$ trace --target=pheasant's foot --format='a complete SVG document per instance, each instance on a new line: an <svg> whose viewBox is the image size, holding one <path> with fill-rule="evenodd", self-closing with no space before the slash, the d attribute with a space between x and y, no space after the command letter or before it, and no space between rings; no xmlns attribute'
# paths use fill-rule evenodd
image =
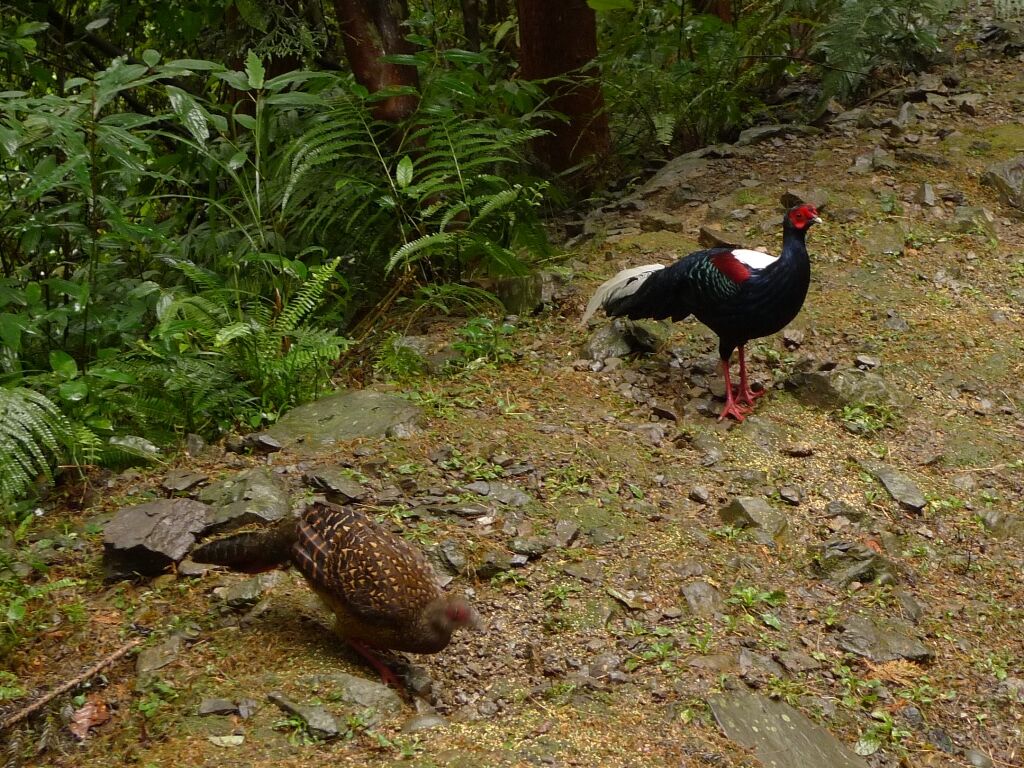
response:
<svg viewBox="0 0 1024 768"><path fill-rule="evenodd" d="M399 690L404 690L405 686L393 670L389 667L366 645L358 641L348 640L349 645L367 661L379 674L384 684Z"/></svg>

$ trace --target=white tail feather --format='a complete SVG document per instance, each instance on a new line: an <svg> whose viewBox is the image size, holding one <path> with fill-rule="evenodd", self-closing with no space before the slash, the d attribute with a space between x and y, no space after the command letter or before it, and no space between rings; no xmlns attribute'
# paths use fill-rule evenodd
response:
<svg viewBox="0 0 1024 768"><path fill-rule="evenodd" d="M664 268L664 265L652 264L627 269L618 273L601 285L590 300L581 320L581 325L586 325L595 312L610 301L630 295L637 291L649 275Z"/></svg>

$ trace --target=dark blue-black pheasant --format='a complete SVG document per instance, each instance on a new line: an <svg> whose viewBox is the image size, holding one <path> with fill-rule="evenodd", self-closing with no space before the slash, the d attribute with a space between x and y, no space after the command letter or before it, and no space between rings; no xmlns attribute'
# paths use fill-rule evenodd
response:
<svg viewBox="0 0 1024 768"><path fill-rule="evenodd" d="M783 245L779 256L746 249L718 247L692 253L669 266L654 264L624 270L602 284L588 304L582 321L584 325L600 307L610 316L681 320L692 314L718 335L726 398L719 420L729 415L741 422L764 391L752 391L748 383L744 346L750 340L778 332L795 318L803 305L810 283L810 262L805 242L807 230L820 219L814 206L805 204L790 209L783 218ZM733 392L730 379L730 357L737 348L739 352L740 383L737 392Z"/></svg>

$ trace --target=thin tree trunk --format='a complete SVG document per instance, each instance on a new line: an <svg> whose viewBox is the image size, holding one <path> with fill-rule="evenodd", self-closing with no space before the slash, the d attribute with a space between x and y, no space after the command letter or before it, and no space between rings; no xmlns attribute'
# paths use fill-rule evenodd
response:
<svg viewBox="0 0 1024 768"><path fill-rule="evenodd" d="M734 22L734 18L732 4L731 0L695 0L694 4L696 13L714 15L723 21L730 24Z"/></svg>
<svg viewBox="0 0 1024 768"><path fill-rule="evenodd" d="M389 63L382 60L386 55L414 53L414 49L405 39L402 24L407 14L406 0L334 0L334 7L341 31L344 48L357 81L372 93L389 87L400 86L419 87L416 67ZM396 122L412 114L418 105L418 96L410 94L388 97L374 106L374 115L379 119Z"/></svg>
<svg viewBox="0 0 1024 768"><path fill-rule="evenodd" d="M461 0L464 32L466 40L467 50L480 51L480 27L479 0Z"/></svg>
<svg viewBox="0 0 1024 768"><path fill-rule="evenodd" d="M543 87L551 98L550 107L567 116L567 121L553 122L547 126L552 133L537 140L535 147L542 160L555 170L562 171L584 162L598 159L607 155L610 145L610 135L600 87L595 77L597 72L592 63L596 56L596 16L584 0L517 0L520 28L520 72L525 79L549 80Z"/></svg>
<svg viewBox="0 0 1024 768"><path fill-rule="evenodd" d="M507 0L487 0L484 18L484 22L488 25L495 25L509 17L508 4Z"/></svg>

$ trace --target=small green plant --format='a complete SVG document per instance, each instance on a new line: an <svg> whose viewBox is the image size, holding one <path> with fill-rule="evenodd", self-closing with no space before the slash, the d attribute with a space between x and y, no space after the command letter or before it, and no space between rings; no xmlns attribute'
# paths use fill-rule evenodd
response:
<svg viewBox="0 0 1024 768"><path fill-rule="evenodd" d="M451 345L459 354L462 367L473 369L489 364L500 366L514 361L516 356L510 340L515 331L514 326L506 323L497 323L488 317L478 317L470 320L457 331L458 339Z"/></svg>
<svg viewBox="0 0 1024 768"><path fill-rule="evenodd" d="M159 678L154 678L144 684L142 695L135 707L147 720L155 718L168 702L174 701L179 695L173 685Z"/></svg>
<svg viewBox="0 0 1024 768"><path fill-rule="evenodd" d="M851 433L863 436L869 436L888 428L894 428L897 423L897 416L895 411L891 406L869 402L844 406L839 413L839 418L844 428Z"/></svg>
<svg viewBox="0 0 1024 768"><path fill-rule="evenodd" d="M399 382L405 382L422 375L426 370L426 360L419 350L406 341L402 335L396 332L391 332L378 347L374 359L374 371L383 378Z"/></svg>
<svg viewBox="0 0 1024 768"><path fill-rule="evenodd" d="M12 673L5 670L0 670L0 702L20 699L25 696L25 690L20 686L18 678Z"/></svg>
<svg viewBox="0 0 1024 768"><path fill-rule="evenodd" d="M552 585L545 590L544 599L546 605L559 609L563 609L571 596L581 591L581 588L577 585L569 583L560 583L562 584Z"/></svg>
<svg viewBox="0 0 1024 768"><path fill-rule="evenodd" d="M20 577L10 576L0 576L0 659L17 646L21 640L35 632L44 620L43 616L44 612L39 609L47 605L47 598L61 590L80 585L80 581L68 577L51 582L38 584L27 584Z"/></svg>
<svg viewBox="0 0 1024 768"><path fill-rule="evenodd" d="M904 754L906 749L903 743L912 733L907 729L898 727L890 714L882 710L875 710L871 712L871 717L876 721L863 733L855 744L854 751L860 756L870 756L882 748L889 748L900 754Z"/></svg>
<svg viewBox="0 0 1024 768"><path fill-rule="evenodd" d="M842 703L848 708L856 710L866 709L872 706L878 701L880 689L882 685L881 681L874 679L865 680L860 678L847 663L838 663L833 668L833 673L843 689Z"/></svg>
<svg viewBox="0 0 1024 768"><path fill-rule="evenodd" d="M273 727L276 730L286 731L289 743L293 746L307 746L318 742L316 736L311 732L307 723L302 717L294 714L274 722Z"/></svg>
<svg viewBox="0 0 1024 768"><path fill-rule="evenodd" d="M768 681L766 687L770 698L781 700L793 706L797 705L802 697L806 695L807 691L802 682L795 680L789 680L773 676Z"/></svg>
<svg viewBox="0 0 1024 768"><path fill-rule="evenodd" d="M737 585L732 590L731 597L727 598L726 604L740 606L749 621L753 621L753 610L762 605L776 607L782 604L785 600L785 593L779 590L765 591L752 586L745 587ZM775 614L767 610L760 613L759 618L765 625L775 629L781 629L781 622Z"/></svg>

